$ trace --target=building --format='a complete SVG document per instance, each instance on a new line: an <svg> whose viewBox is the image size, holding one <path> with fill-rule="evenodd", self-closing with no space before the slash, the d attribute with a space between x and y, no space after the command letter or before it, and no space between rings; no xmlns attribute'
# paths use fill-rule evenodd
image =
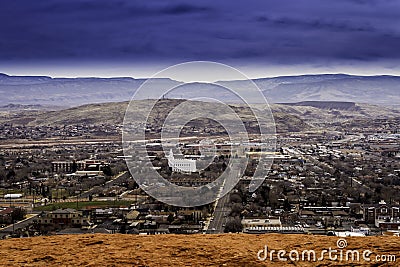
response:
<svg viewBox="0 0 400 267"><path fill-rule="evenodd" d="M0 212L0 223L3 224L11 224L12 222L12 214L14 210L14 208L8 207L7 208L1 209Z"/></svg>
<svg viewBox="0 0 400 267"><path fill-rule="evenodd" d="M175 158L175 157L171 149L168 156L167 155L168 163L169 167L171 168L173 172L177 172L190 173L195 172L197 171L196 166L196 160L181 158Z"/></svg>
<svg viewBox="0 0 400 267"><path fill-rule="evenodd" d="M296 227L287 226L282 226L280 218L275 218L269 217L271 218L243 218L241 222L243 227L243 232L246 233L253 234L274 233L291 234L295 234L306 233L303 227L294 226Z"/></svg>
<svg viewBox="0 0 400 267"><path fill-rule="evenodd" d="M62 172L64 173L68 173L73 172L74 166L73 167L74 163L73 161L56 161L52 162L52 168L53 172L58 173Z"/></svg>
<svg viewBox="0 0 400 267"><path fill-rule="evenodd" d="M72 173L78 171L101 171L103 167L108 166L109 164L103 161L95 160L83 160L79 161L56 161L52 162L52 168L53 172L58 173Z"/></svg>
<svg viewBox="0 0 400 267"><path fill-rule="evenodd" d="M391 230L397 230L400 225L400 207L396 206L387 205L386 202L382 200L378 204L374 205L368 205L364 206L364 221L369 224L373 224L379 228Z"/></svg>
<svg viewBox="0 0 400 267"><path fill-rule="evenodd" d="M262 227L281 227L282 225L280 219L281 218L248 218L250 219L243 218L241 222L243 226L243 228Z"/></svg>
<svg viewBox="0 0 400 267"><path fill-rule="evenodd" d="M69 209L59 209L51 212L45 213L40 214L34 221L40 230L47 230L47 231L51 230L62 229L70 227L81 227L90 223L90 217L82 215L82 212L73 209L67 208Z"/></svg>

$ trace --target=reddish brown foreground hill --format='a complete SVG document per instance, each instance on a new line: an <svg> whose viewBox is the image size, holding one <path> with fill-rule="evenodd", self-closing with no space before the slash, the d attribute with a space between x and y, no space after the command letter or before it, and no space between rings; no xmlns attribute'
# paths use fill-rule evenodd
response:
<svg viewBox="0 0 400 267"><path fill-rule="evenodd" d="M4 240L0 241L0 266L400 266L400 237L383 236L379 237L349 237L345 239L347 246L342 251L344 256L347 250L359 250L361 259L363 251L370 250L374 253L369 256L372 261L366 262L362 260L346 261L343 255L344 260L339 261L340 251L337 252L338 260L330 260L328 254L324 256L324 260L320 261L309 262L306 253L304 262L301 258L301 253L305 250L315 250L318 258L322 249L338 249L337 242L339 238L335 237L303 235L284 235L274 234L258 235L236 234L212 235L161 235L153 236L88 234L86 235L54 236ZM298 250L301 259L296 260L294 251L293 256L295 260L279 261L274 251L272 263L269 259L262 261L257 258L257 253L265 248L266 244L268 248L268 257L271 250L284 250L288 253L292 250ZM377 255L395 255L397 261L387 262L379 262L375 259ZM263 253L259 253L262 258Z"/></svg>

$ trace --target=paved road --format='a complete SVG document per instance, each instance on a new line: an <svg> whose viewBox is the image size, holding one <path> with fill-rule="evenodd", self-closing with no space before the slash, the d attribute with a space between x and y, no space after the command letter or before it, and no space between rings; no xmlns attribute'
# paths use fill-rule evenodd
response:
<svg viewBox="0 0 400 267"><path fill-rule="evenodd" d="M120 182L120 181L129 177L129 172L126 171L121 173L116 176L111 180L106 182L104 186L96 186L80 194L79 198L88 198L89 196L89 195L93 194L94 191L99 188L107 188L111 187L116 184ZM76 199L76 196L72 197L70 198L72 199Z"/></svg>
<svg viewBox="0 0 400 267"><path fill-rule="evenodd" d="M0 229L0 238L2 238L4 236L11 234L13 232L13 228L15 230L19 229L24 228L33 222L33 220L40 214L34 214L33 216L29 218L15 223L13 227L13 225L10 225L4 228Z"/></svg>
<svg viewBox="0 0 400 267"><path fill-rule="evenodd" d="M210 222L206 228L206 233L223 233L226 224L228 220L228 217L232 209L229 206L230 198L230 194L229 192L222 197L218 199L214 207L214 212L212 218ZM242 176L244 171L241 157L237 159L232 159L234 163L232 168L234 168L231 173L232 175L236 175L236 177L229 177L224 180L218 195L220 197L227 187L230 189L234 187Z"/></svg>
<svg viewBox="0 0 400 267"><path fill-rule="evenodd" d="M0 205L3 206L27 205L32 204L33 200L33 199L24 198L21 198L17 199L12 199L10 203L10 200L2 199L0 199ZM36 200L37 202L37 199Z"/></svg>
<svg viewBox="0 0 400 267"><path fill-rule="evenodd" d="M206 232L207 233L223 233L224 231L224 225L225 225L227 221L227 217L231 211L230 207L228 207L230 196L229 197L229 193L224 196L218 200L215 210L213 214L213 218L210 223Z"/></svg>
<svg viewBox="0 0 400 267"><path fill-rule="evenodd" d="M3 142L0 144L0 148L5 149L22 149L28 147L28 148L41 147L48 147L68 145L87 144L98 144L111 143L120 142L120 136L111 136L103 138L83 139L73 139L75 138L67 139L51 139L38 140L34 141L25 139L17 139Z"/></svg>

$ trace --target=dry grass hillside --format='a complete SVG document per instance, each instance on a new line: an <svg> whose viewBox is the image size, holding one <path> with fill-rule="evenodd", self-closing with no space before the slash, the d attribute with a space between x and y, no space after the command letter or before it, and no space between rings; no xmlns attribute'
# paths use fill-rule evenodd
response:
<svg viewBox="0 0 400 267"><path fill-rule="evenodd" d="M346 238L348 245L343 251L357 249L361 252L368 249L374 252L370 257L371 262L359 261L331 261L326 254L324 261L309 262L305 261L278 261L275 253L273 262L257 260L257 252L267 245L269 250L285 250L289 251L295 249L299 251L315 249L318 258L322 249L337 248L338 237L298 235L281 235L277 234L259 235L236 234L214 235L161 235L153 236L85 234L87 235L55 236L4 240L0 241L0 266L7 266L400 266L400 238L387 236L375 237L352 237ZM391 254L396 255L397 262L385 263L375 261L376 254L386 255Z"/></svg>
<svg viewBox="0 0 400 267"><path fill-rule="evenodd" d="M62 110L50 111L38 111L6 112L0 112L0 123L11 123L17 125L27 125L31 126L46 125L50 125L55 126L83 124L99 125L103 124L116 125L122 124L128 104L128 102L117 102L113 103L90 104ZM276 122L278 132L295 131L301 131L309 128L309 125L297 116L289 113L277 112L274 115ZM161 117L166 117L172 108L183 101L179 99L166 99L159 102L160 104L155 107L153 113ZM221 110L220 116L232 117L232 114L225 114L226 110L221 109L222 106L216 103L192 101L192 108L198 108L204 110ZM131 108L140 117L146 118L142 108L152 103L147 100L135 101ZM252 122L255 118L248 115L250 109L235 105L236 112L246 122ZM196 112L192 110L187 112Z"/></svg>
<svg viewBox="0 0 400 267"><path fill-rule="evenodd" d="M315 126L316 123L330 123L351 121L355 119L362 119L367 121L378 118L388 118L399 117L400 113L400 108L379 106L364 104L359 104L353 103L355 108L349 109L341 109L340 106L336 109L330 105L324 107L321 103L329 103L327 102L315 102L320 103L319 107L307 106L296 104L271 104L271 108L274 118L276 124L277 132L295 132L307 130ZM125 112L128 106L128 102L116 102L112 103L91 104L60 110L49 111L45 110L0 110L0 123L11 123L15 125L24 125L33 126L48 125L57 126L82 124L99 125L103 124L114 125L119 125L123 123ZM219 116L232 117L232 114L226 114L226 110L216 103L192 101L191 109L187 113L196 113L196 109L203 110L214 110ZM173 108L184 100L178 99L166 99L160 101L158 105L154 107L153 112L160 118L166 117ZM231 105L244 122L250 123L255 122L254 117L249 115L249 109L239 105ZM135 102L130 108L140 117L145 118L144 107L150 103L148 100L140 100ZM262 114L269 111L264 110L262 106L256 104L252 106ZM264 119L269 118L266 115Z"/></svg>

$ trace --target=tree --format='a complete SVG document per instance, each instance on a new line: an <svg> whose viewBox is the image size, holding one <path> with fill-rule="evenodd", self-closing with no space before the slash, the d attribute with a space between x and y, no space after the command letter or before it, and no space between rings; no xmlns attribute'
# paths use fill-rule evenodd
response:
<svg viewBox="0 0 400 267"><path fill-rule="evenodd" d="M7 174L6 176L7 180L10 180L11 178L15 178L16 174L14 170L10 170Z"/></svg>
<svg viewBox="0 0 400 267"><path fill-rule="evenodd" d="M171 212L168 216L167 220L170 224L174 221L174 217L172 213Z"/></svg>
<svg viewBox="0 0 400 267"><path fill-rule="evenodd" d="M120 228L120 229L119 233L124 234L126 234L126 230L127 226L126 228L127 221L125 219Z"/></svg>
<svg viewBox="0 0 400 267"><path fill-rule="evenodd" d="M270 191L269 198L269 204L270 204L272 208L276 208L278 204L279 200L278 202L278 195L276 191L274 190L275 191Z"/></svg>
<svg viewBox="0 0 400 267"><path fill-rule="evenodd" d="M106 176L112 176L113 174L113 172L110 166L106 165L108 166L101 167L103 168L101 169Z"/></svg>
<svg viewBox="0 0 400 267"><path fill-rule="evenodd" d="M240 218L237 217L227 222L224 231L226 233L231 232L235 233L240 232L243 230L243 226L242 226Z"/></svg>
<svg viewBox="0 0 400 267"><path fill-rule="evenodd" d="M285 211L290 211L291 209L291 205L288 199L287 198L284 200L283 207Z"/></svg>
<svg viewBox="0 0 400 267"><path fill-rule="evenodd" d="M237 193L232 193L230 196L230 201L234 203L242 203L242 199L241 196Z"/></svg>
<svg viewBox="0 0 400 267"><path fill-rule="evenodd" d="M315 185L315 179L311 177L308 177L306 178L302 181L305 187L307 188L311 187Z"/></svg>
<svg viewBox="0 0 400 267"><path fill-rule="evenodd" d="M72 164L71 169L72 173L75 173L78 169L78 167L76 161L74 160Z"/></svg>
<svg viewBox="0 0 400 267"><path fill-rule="evenodd" d="M243 204L237 203L236 203L232 205L231 214L231 215L236 216L240 215L244 208L242 205Z"/></svg>
<svg viewBox="0 0 400 267"><path fill-rule="evenodd" d="M12 211L11 216L13 221L18 221L24 219L24 218L26 214L26 213L25 209L21 208L16 208Z"/></svg>

